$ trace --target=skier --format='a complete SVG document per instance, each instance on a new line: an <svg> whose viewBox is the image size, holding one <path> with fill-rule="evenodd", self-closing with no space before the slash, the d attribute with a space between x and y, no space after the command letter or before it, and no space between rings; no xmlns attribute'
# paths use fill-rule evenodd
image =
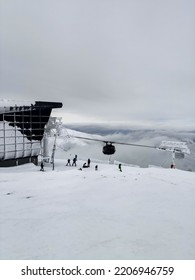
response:
<svg viewBox="0 0 195 280"><path fill-rule="evenodd" d="M98 169L98 165L95 166L95 171L99 170Z"/></svg>
<svg viewBox="0 0 195 280"><path fill-rule="evenodd" d="M87 162L88 162L88 167L90 167L90 164L91 160L89 158Z"/></svg>

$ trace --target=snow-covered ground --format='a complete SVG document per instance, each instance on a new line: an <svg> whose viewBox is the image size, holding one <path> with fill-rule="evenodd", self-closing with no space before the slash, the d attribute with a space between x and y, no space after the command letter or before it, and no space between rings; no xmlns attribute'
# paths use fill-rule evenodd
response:
<svg viewBox="0 0 195 280"><path fill-rule="evenodd" d="M195 173L175 169L151 168L142 168L126 166L122 166L122 172L119 171L117 165L98 163L98 172L94 167L96 163L92 162L90 168L79 170L83 163L79 161L77 167L65 167L66 160L56 160L54 172L49 163L45 168L46 172L40 172L38 167L31 164L20 166L0 169L0 259L117 259L195 259Z"/></svg>

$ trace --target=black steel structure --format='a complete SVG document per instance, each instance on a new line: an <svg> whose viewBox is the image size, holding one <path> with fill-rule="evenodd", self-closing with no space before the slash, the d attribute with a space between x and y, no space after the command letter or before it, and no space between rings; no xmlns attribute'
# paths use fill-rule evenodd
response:
<svg viewBox="0 0 195 280"><path fill-rule="evenodd" d="M0 108L0 166L11 166L21 164L28 162L33 162L37 164L38 153L40 153L41 141L43 138L45 125L46 125L49 119L52 109L57 108L61 108L63 105L59 102L52 102L36 101L35 104L31 104L30 106L5 106Z"/></svg>

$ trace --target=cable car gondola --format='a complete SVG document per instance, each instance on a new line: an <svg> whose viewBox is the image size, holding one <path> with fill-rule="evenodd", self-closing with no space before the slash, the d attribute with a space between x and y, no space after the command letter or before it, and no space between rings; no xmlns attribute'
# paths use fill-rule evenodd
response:
<svg viewBox="0 0 195 280"><path fill-rule="evenodd" d="M103 148L102 153L103 151L103 154L107 155L111 155L115 153L116 150L114 145L111 144L113 143L106 143L106 144Z"/></svg>

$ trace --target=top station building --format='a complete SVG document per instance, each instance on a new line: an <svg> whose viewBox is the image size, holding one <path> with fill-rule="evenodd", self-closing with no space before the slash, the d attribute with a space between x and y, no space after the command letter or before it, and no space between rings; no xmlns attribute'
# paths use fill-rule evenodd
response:
<svg viewBox="0 0 195 280"><path fill-rule="evenodd" d="M12 106L8 105L0 107L0 167L12 166L26 163L31 162L38 164L38 156L40 153L41 145L41 141L43 138L46 124L48 123L52 109L60 108L64 105L59 102L50 102L36 101L35 104L19 106L16 105Z"/></svg>

